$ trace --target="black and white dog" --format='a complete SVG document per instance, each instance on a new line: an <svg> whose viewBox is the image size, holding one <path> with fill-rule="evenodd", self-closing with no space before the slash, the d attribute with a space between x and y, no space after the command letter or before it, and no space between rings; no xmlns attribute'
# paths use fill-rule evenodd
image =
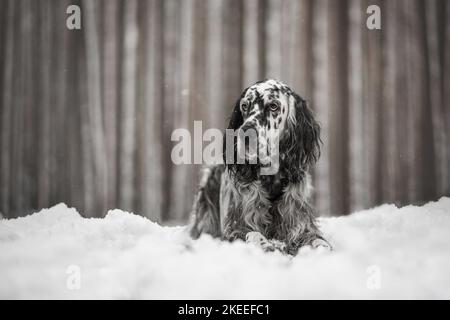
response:
<svg viewBox="0 0 450 320"><path fill-rule="evenodd" d="M296 254L300 246L309 245L313 247L323 246L331 249L330 245L322 236L317 226L312 208L308 202L311 191L311 180L308 170L318 159L320 154L320 129L305 101L285 84L272 79L259 82L245 89L236 104L227 128L245 131L251 129L256 132L258 148L277 141L278 163L276 174L262 175L261 168L265 166L260 161L250 164L248 160L242 164L227 162L205 168L193 209L190 231L192 238L198 238L203 232L230 241L240 239L257 244L267 251L278 250L290 254ZM238 142L231 144L231 153L236 155L240 141L237 137ZM224 141L224 159L230 152L230 145ZM246 159L250 159L249 149L244 148Z"/></svg>

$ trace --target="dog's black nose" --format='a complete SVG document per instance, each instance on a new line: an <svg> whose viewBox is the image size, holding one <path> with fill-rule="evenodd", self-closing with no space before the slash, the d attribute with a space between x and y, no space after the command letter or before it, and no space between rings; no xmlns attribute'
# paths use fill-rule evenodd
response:
<svg viewBox="0 0 450 320"><path fill-rule="evenodd" d="M239 146L244 153L245 153L246 157L254 159L257 155L258 145L258 138L257 131L254 127L253 123L245 123L239 130L238 137L239 135Z"/></svg>
<svg viewBox="0 0 450 320"><path fill-rule="evenodd" d="M245 123L241 128L241 131L242 129L243 133L247 133L248 135L247 131L249 130L253 130L256 136L256 130L254 129L254 125L251 123Z"/></svg>

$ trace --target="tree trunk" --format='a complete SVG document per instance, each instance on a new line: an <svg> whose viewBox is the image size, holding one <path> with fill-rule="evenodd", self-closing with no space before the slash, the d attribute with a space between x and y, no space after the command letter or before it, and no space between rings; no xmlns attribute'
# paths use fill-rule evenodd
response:
<svg viewBox="0 0 450 320"><path fill-rule="evenodd" d="M48 206L50 194L49 195L50 187L50 167L49 160L51 148L50 144L51 138L50 125L51 109L50 90L51 92L50 79L51 66L50 62L51 48L51 37L52 23L50 5L48 0L40 5L41 13L41 44L40 51L41 69L40 71L42 79L40 83L40 102L39 102L41 111L40 115L41 119L41 130L39 133L39 149L38 160L39 164L38 179L38 206L42 208Z"/></svg>
<svg viewBox="0 0 450 320"><path fill-rule="evenodd" d="M332 211L330 213L333 215L341 215L347 213L349 208L348 203L348 192L349 194L347 163L348 163L348 153L346 149L348 138L348 89L346 81L338 81L341 77L347 80L347 63L346 59L348 50L346 33L347 27L347 19L345 19L347 10L347 6L346 2L335 2L329 2L329 49L328 57L329 63L328 77L329 99L328 111L329 117L329 157L330 167L333 166L333 170L329 170L330 198Z"/></svg>
<svg viewBox="0 0 450 320"><path fill-rule="evenodd" d="M181 128L188 129L192 120L190 117L190 81L192 57L192 43L193 11L192 0L186 0L181 2L178 30L180 37L177 48L177 55L179 80L175 85L176 104L172 107L174 110L174 130ZM189 200L194 198L190 193L191 189L190 186L192 182L192 166L188 165L174 165L172 171L172 180L176 183L172 183L170 195L172 199L178 199L171 203L170 212L171 219L182 220L190 210ZM192 154L191 161L194 162L194 154ZM192 135L191 141L194 145L194 138Z"/></svg>
<svg viewBox="0 0 450 320"><path fill-rule="evenodd" d="M257 0L249 0L243 2L243 7L242 30L243 34L242 75L242 79L243 87L247 87L254 83L262 78L264 58L262 47L264 47L263 38L263 27L260 16L263 14L263 1Z"/></svg>
<svg viewBox="0 0 450 320"><path fill-rule="evenodd" d="M135 90L136 86L136 68L138 33L136 24L137 4L137 0L129 0L124 3L124 11L123 52L122 75L122 93L120 111L121 118L120 123L120 133L119 137L120 149L119 159L120 163L119 176L119 207L124 210L133 211L134 183L135 173L134 169L135 153L135 122L136 94Z"/></svg>
<svg viewBox="0 0 450 320"><path fill-rule="evenodd" d="M163 197L162 190L162 149L161 138L162 127L159 115L161 111L163 86L161 80L163 72L162 65L162 37L161 18L162 12L161 8L162 4L160 0L153 0L146 3L145 12L145 16L150 18L146 21L146 28L147 32L144 31L141 41L144 45L143 52L151 52L151 55L145 55L144 62L141 68L142 72L142 80L140 87L142 91L141 116L143 123L141 127L141 144L138 145L141 152L141 159L139 171L142 172L140 191L142 195L141 214L148 217L153 221L162 222L162 201Z"/></svg>
<svg viewBox="0 0 450 320"><path fill-rule="evenodd" d="M226 49L223 44L223 29L224 21L222 12L223 10L224 2L220 0L212 0L207 2L208 10L207 24L208 36L208 46L207 63L208 67L207 72L207 78L208 80L206 84L208 89L207 104L209 111L209 127L220 128L227 113L231 111L234 106L234 101L230 102L226 102L226 97L223 92L224 80L224 74L223 53Z"/></svg>
<svg viewBox="0 0 450 320"><path fill-rule="evenodd" d="M9 1L5 9L6 13L6 19L5 44L3 81L2 96L2 115L1 138L1 143L2 151L0 156L1 158L1 183L0 187L1 193L1 206L0 210L6 218L7 217L11 216L9 212L10 210L10 187L9 185L11 173L10 162L11 132L11 123L13 107L13 97L12 92L14 60L15 55L14 48L14 23L16 15L16 10L17 2Z"/></svg>
<svg viewBox="0 0 450 320"><path fill-rule="evenodd" d="M103 64L102 68L103 74L103 83L102 94L104 127L105 137L107 176L107 207L112 209L117 207L117 179L118 163L117 159L118 127L117 121L119 96L118 92L119 88L119 78L118 61L119 55L118 34L119 30L118 23L119 4L117 0L104 0L103 29Z"/></svg>
<svg viewBox="0 0 450 320"><path fill-rule="evenodd" d="M276 0L266 0L267 8L265 11L265 53L266 51L265 60L265 78L269 78L282 79L282 33L282 23L283 19L282 14L282 8L283 4Z"/></svg>
<svg viewBox="0 0 450 320"><path fill-rule="evenodd" d="M316 191L315 196L318 213L322 215L331 215L330 199L331 195L330 188L330 173L329 126L329 107L330 107L328 75L329 65L329 50L328 46L329 36L329 14L328 1L322 0L314 1L313 12L313 62L313 98L312 103L315 107L317 118L321 125L321 136L323 143L321 151L321 157L314 170L314 179Z"/></svg>
<svg viewBox="0 0 450 320"><path fill-rule="evenodd" d="M364 129L363 110L364 106L362 69L363 71L363 37L362 33L364 23L363 14L363 7L360 0L350 0L349 5L349 57L348 55L349 67L348 79L349 87L349 189L349 194L350 210L358 210L364 208L366 193L368 188L366 180L364 164Z"/></svg>
<svg viewBox="0 0 450 320"><path fill-rule="evenodd" d="M450 140L447 134L445 107L442 101L442 92L444 92L442 85L442 70L440 62L439 46L438 39L439 35L437 21L437 17L438 9L436 0L425 1L426 38L427 42L428 68L429 108L425 108L427 112L430 109L432 126L430 132L431 134L427 134L428 141L434 141L433 149L429 150L426 155L430 154L435 154L435 159L429 159L436 162L426 163L426 167L436 167L436 181L432 180L429 174L423 174L423 182L426 187L425 192L429 192L432 187L436 185L436 193L443 196L450 187L448 162L449 163L448 145L450 145ZM427 198L431 198L433 195L427 194Z"/></svg>

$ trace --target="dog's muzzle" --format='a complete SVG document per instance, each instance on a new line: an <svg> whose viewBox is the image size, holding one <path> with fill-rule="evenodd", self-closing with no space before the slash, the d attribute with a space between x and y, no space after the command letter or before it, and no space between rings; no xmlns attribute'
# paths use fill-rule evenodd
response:
<svg viewBox="0 0 450 320"><path fill-rule="evenodd" d="M258 154L258 132L254 127L253 123L246 123L239 129L238 136L238 147L241 153L240 154L245 156L245 158L251 162L257 160Z"/></svg>

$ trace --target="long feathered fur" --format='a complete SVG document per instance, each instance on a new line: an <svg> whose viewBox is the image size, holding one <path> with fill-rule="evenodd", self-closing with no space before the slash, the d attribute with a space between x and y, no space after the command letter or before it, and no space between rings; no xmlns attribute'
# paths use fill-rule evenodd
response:
<svg viewBox="0 0 450 320"><path fill-rule="evenodd" d="M248 232L258 232L268 239L272 239L286 243L284 251L294 255L301 246L310 244L317 239L324 240L317 226L313 209L308 202L311 191L311 181L308 170L320 157L320 128L305 100L282 83L268 79L245 89L236 103L227 128L236 130L242 127L245 122L240 106L242 99L249 96L253 97L253 103L262 107L267 99L261 96L261 92L275 93L286 98L286 119L279 146L279 170L275 175L265 176L259 174L260 164L246 164L226 163L227 144L224 140L224 154L225 164L205 168L196 199L194 203L190 230L192 237L197 238L204 232L226 240L245 239ZM236 143L232 143L232 153L236 156ZM264 90L254 88L260 84Z"/></svg>

